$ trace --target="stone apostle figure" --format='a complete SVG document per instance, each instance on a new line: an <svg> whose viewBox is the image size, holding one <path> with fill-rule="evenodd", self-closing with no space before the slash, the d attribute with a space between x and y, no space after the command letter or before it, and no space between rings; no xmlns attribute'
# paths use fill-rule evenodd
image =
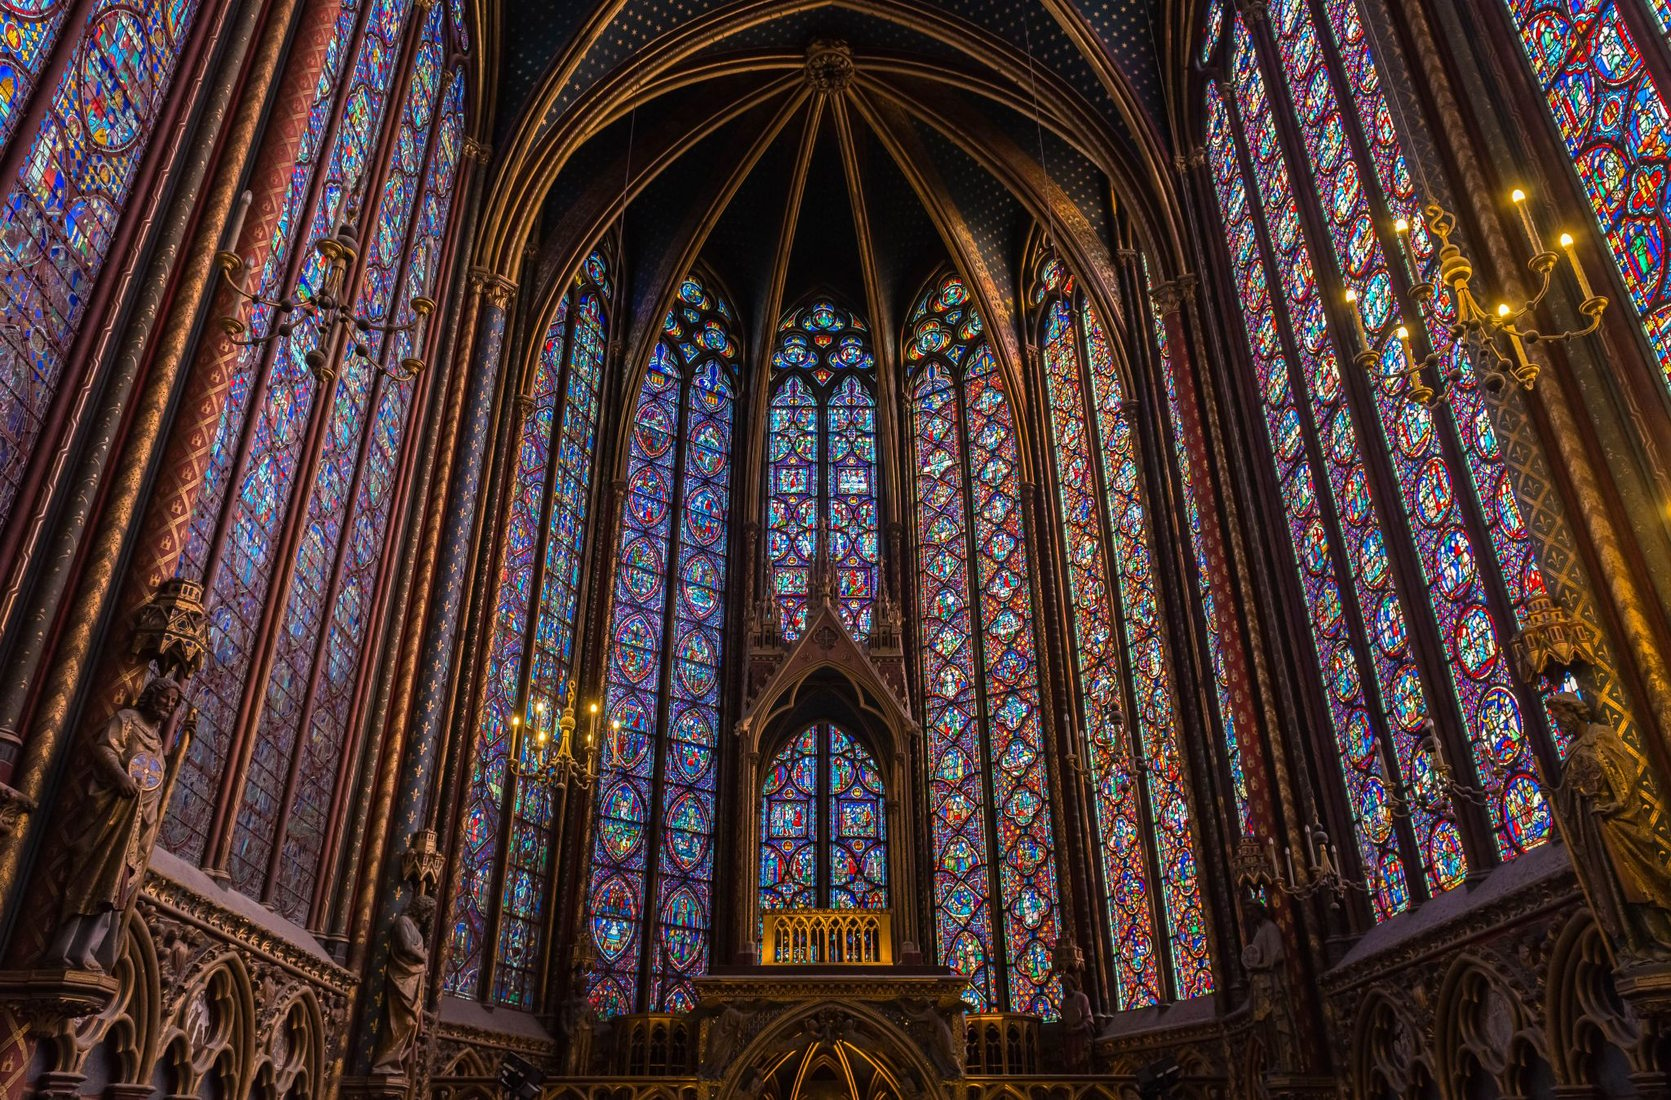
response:
<svg viewBox="0 0 1671 1100"><path fill-rule="evenodd" d="M1607 892L1628 941L1626 948L1638 957L1664 958L1671 954L1671 863L1665 842L1656 829L1650 804L1637 789L1641 765L1612 726L1595 720L1591 707L1576 694L1562 693L1549 699L1549 711L1572 738L1557 794L1576 859L1583 860L1604 853L1613 871L1613 882Z"/></svg>
<svg viewBox="0 0 1671 1100"><path fill-rule="evenodd" d="M166 776L165 755L185 713L180 686L170 678L152 679L132 706L122 708L90 738L88 766L68 804L74 809L66 825L64 839L72 861L62 900L60 922L46 957L52 964L70 969L110 971L114 966L119 945L122 920L138 893L160 823Z"/></svg>
<svg viewBox="0 0 1671 1100"><path fill-rule="evenodd" d="M1064 1056L1069 1072L1085 1072L1089 1071L1092 1046L1097 1027L1091 1004L1076 975L1070 972L1063 975L1062 1019Z"/></svg>
<svg viewBox="0 0 1671 1100"><path fill-rule="evenodd" d="M1265 904L1254 901L1249 915L1250 937L1242 951L1241 960L1249 981L1251 1015L1266 1046L1266 1064L1269 1069L1280 1072L1294 1069L1295 1034L1286 985L1285 954L1281 930Z"/></svg>
<svg viewBox="0 0 1671 1100"><path fill-rule="evenodd" d="M428 961L428 939L436 905L434 897L418 892L391 927L389 953L385 973L386 978L383 1023L373 1055L371 1071L374 1075L405 1076L407 1060L420 1029Z"/></svg>

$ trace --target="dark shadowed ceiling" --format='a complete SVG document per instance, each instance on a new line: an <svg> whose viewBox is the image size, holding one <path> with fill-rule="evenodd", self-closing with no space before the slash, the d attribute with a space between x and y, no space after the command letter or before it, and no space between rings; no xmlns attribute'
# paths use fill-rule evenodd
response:
<svg viewBox="0 0 1671 1100"><path fill-rule="evenodd" d="M1164 0L599 0L595 3L512 0L498 11L494 144L510 179L518 156L537 162L539 147L564 149L542 162L535 244L548 275L572 262L620 211L626 287L649 340L664 296L689 264L704 262L731 294L752 334L763 339L778 315L815 290L832 292L875 317L882 331L899 323L923 280L947 262L973 281L990 317L1000 321L1017 311L1020 255L1028 233L1042 224L1089 242L1080 262L1094 267L1116 249L1122 226L1161 206L1151 184L1171 162L1164 65L1194 5L1166 3L1170 25L1156 15ZM834 88L809 77L807 56L832 46L852 60ZM691 83L671 78L701 72Z"/></svg>

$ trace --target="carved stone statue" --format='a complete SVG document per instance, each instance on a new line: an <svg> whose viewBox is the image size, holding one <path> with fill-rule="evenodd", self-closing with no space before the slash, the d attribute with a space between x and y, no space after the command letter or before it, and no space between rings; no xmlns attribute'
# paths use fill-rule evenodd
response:
<svg viewBox="0 0 1671 1100"><path fill-rule="evenodd" d="M709 1027L706 1050L702 1062L702 1075L709 1079L716 1079L722 1076L741 1046L748 1015L737 1004L725 1004L719 1010Z"/></svg>
<svg viewBox="0 0 1671 1100"><path fill-rule="evenodd" d="M584 963L576 962L572 968L568 993L561 1004L557 1019L557 1025L562 1042L564 1063L568 1074L577 1075L585 1072L585 1062L589 1055L591 1032L594 1019L587 993L586 968Z"/></svg>
<svg viewBox="0 0 1671 1100"><path fill-rule="evenodd" d="M1637 759L1613 727L1596 719L1590 705L1573 693L1562 693L1549 699L1549 711L1572 738L1556 796L1576 864L1605 857L1613 875L1591 875L1587 886L1603 895L1597 901L1611 908L1625 942L1621 946L1637 960L1671 958L1671 853L1655 826L1649 801L1638 789L1641 768Z"/></svg>
<svg viewBox="0 0 1671 1100"><path fill-rule="evenodd" d="M964 1040L954 1033L947 1013L941 1010L933 999L904 1004L905 1013L914 1025L912 1031L920 1046L930 1057L941 1074L948 1079L960 1078L963 1074Z"/></svg>
<svg viewBox="0 0 1671 1100"><path fill-rule="evenodd" d="M123 919L136 897L149 862L161 818L167 767L164 760L186 711L179 683L167 677L151 680L131 707L124 707L89 738L89 763L80 790L72 792L64 842L71 856L71 870L61 902L59 925L46 955L51 964L71 969L109 971L115 964Z"/></svg>
<svg viewBox="0 0 1671 1100"><path fill-rule="evenodd" d="M1255 901L1249 916L1249 938L1241 953L1241 962L1248 975L1251 1015L1265 1048L1267 1068L1275 1072L1288 1072L1295 1068L1296 1042L1295 1028L1289 997L1282 932L1265 904Z"/></svg>
<svg viewBox="0 0 1671 1100"><path fill-rule="evenodd" d="M391 927L389 953L385 971L385 993L382 1025L373 1054L371 1070L373 1075L404 1076L407 1059L420 1031L425 982L428 966L428 941L436 905L434 897L417 892Z"/></svg>
<svg viewBox="0 0 1671 1100"><path fill-rule="evenodd" d="M1069 972L1062 977L1063 993L1062 1016L1064 1057L1070 1072L1082 1073L1090 1070L1092 1046L1096 1032L1096 1023L1090 1000L1081 987L1076 974Z"/></svg>

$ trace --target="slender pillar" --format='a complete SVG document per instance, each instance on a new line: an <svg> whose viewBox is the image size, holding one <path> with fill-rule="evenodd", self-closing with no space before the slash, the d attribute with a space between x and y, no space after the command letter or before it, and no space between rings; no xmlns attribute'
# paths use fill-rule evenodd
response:
<svg viewBox="0 0 1671 1100"><path fill-rule="evenodd" d="M473 351L467 364L457 440L450 460L453 468L439 535L434 601L419 658L421 666L415 688L415 704L394 804L395 831L421 829L426 818L453 679L453 649L465 593L463 581L474 538L486 448L500 376L500 362L509 310L517 286L504 277L479 269L472 272L471 289L476 313ZM407 902L410 887L400 879L398 865L381 870L378 893L384 900L369 934L373 947L367 972L374 983L360 999L359 1023L348 1058L351 1073L363 1075L368 1069L381 1020L382 991L378 977L386 954L388 927ZM438 898L437 921L451 911L450 898ZM444 969L445 961L438 950L430 965L436 973ZM387 837L385 847L404 845L405 834Z"/></svg>
<svg viewBox="0 0 1671 1100"><path fill-rule="evenodd" d="M185 158L149 273L123 339L99 419L115 422L126 416L129 422L121 456L106 481L107 446L93 447L78 478L90 507L93 487L104 481L102 513L86 546L82 546L83 525L69 524L49 557L57 569L67 568L81 555L81 580L62 619L65 626L32 714L28 740L13 777L22 795L40 803L82 685L92 686L81 712L101 723L138 675L125 675L127 647L120 643L103 646L104 658L89 677L88 660L106 621L133 518L167 422L185 352L210 275L213 255L230 212L288 33L297 0L277 0L266 12L257 4L240 5L228 29L226 52L212 79L194 146ZM45 815L37 815L25 828L0 837L0 896L20 897L14 889L23 852L45 825ZM8 957L34 954L49 922L36 921L33 934L12 942ZM52 905L56 890L28 890L29 905ZM146 353L154 354L136 400L131 389ZM217 148L215 137L220 134L219 159L205 198L204 181ZM244 93L230 125L221 132L241 80ZM171 305L154 346L151 339L167 294ZM154 589L147 584L137 601L121 605L129 615ZM250 51L258 29L264 30L251 58ZM35 592L37 603L52 593Z"/></svg>

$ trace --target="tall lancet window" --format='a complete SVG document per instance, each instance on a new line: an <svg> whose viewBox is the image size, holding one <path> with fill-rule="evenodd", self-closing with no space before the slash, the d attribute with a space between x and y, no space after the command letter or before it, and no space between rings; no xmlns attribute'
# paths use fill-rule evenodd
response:
<svg viewBox="0 0 1671 1100"><path fill-rule="evenodd" d="M595 966L588 981L591 1004L604 1017L639 1011L685 1011L696 1005L693 979L708 969L713 908L714 808L719 737L719 677L724 638L736 367L739 351L731 308L703 281L692 276L683 282L645 376L632 413L624 510L609 629L606 707L609 725L597 787L587 926Z"/></svg>
<svg viewBox="0 0 1671 1100"><path fill-rule="evenodd" d="M1134 1007L1211 992L1212 981L1172 672L1154 571L1150 526L1128 395L1100 318L1059 261L1046 258L1034 278L1046 397L1074 628L1071 639L1079 676L1079 696L1094 803L1101 877L1110 923L1120 1006Z"/></svg>
<svg viewBox="0 0 1671 1100"><path fill-rule="evenodd" d="M863 743L838 726L821 722L794 736L777 751L767 768L760 793L760 910L886 908L888 904L888 867L884 780L873 755Z"/></svg>
<svg viewBox="0 0 1671 1100"><path fill-rule="evenodd" d="M912 417L920 647L925 701L924 727L932 836L935 954L939 961L972 979L967 998L977 1008L1056 1015L1061 988L1050 972L1050 950L1060 937L1058 868L1049 768L1041 725L1031 550L1023 518L1015 406L964 284L954 275L934 281L913 311L904 339Z"/></svg>
<svg viewBox="0 0 1671 1100"><path fill-rule="evenodd" d="M869 331L861 318L823 298L789 314L780 324L773 364L768 433L767 553L770 589L777 604L784 639L792 642L803 634L821 572L827 579L841 619L857 640L866 641L871 633L879 584L879 557L875 385L875 365Z"/></svg>
<svg viewBox="0 0 1671 1100"><path fill-rule="evenodd" d="M1671 128L1671 90L1643 55L1643 45L1620 8L1644 0L1505 0L1506 6L1620 278L1626 288L1666 386L1671 388L1671 261L1666 250L1671 239L1671 187L1665 182L1671 162L1663 137ZM1671 5L1664 0L1648 0L1662 35L1671 33Z"/></svg>
<svg viewBox="0 0 1671 1100"><path fill-rule="evenodd" d="M349 342L317 376L305 359L326 337L315 320L295 314L290 332L240 349L178 573L205 582L210 634L210 661L191 686L200 721L161 838L173 852L227 873L234 887L296 921L316 926L331 898L318 884L341 848L348 766L375 644L377 613L392 557L387 550L416 435L408 430L437 371L412 376L394 368L407 356L430 357L433 348L414 348L410 331ZM440 5L421 10L405 0L372 0L343 7L260 284L266 296L318 286L322 273L313 245L356 208L362 249L348 285L356 315L374 322L408 323L412 298L438 295L465 125L465 74L457 53L458 31ZM252 332L264 337L281 319L259 306L250 317Z"/></svg>
<svg viewBox="0 0 1671 1100"><path fill-rule="evenodd" d="M37 447L43 427L63 387L73 345L114 242L127 227L124 216L158 124L185 97L170 93L178 62L193 31L200 5L196 0L101 0L78 4L65 0L7 3L0 19L0 150L10 154L14 142L25 144L15 179L2 181L6 194L0 209L0 528L7 526L32 459L51 458ZM31 128L19 127L32 112L39 118Z"/></svg>
<svg viewBox="0 0 1671 1100"><path fill-rule="evenodd" d="M546 329L522 423L487 657L486 680L465 810L458 894L449 927L450 945L444 986L449 993L519 1006L531 1006L546 945L553 793L545 784L521 778L514 765L522 755L535 753L541 740L555 737L574 674L575 624L587 537L611 285L606 256L595 251L565 288ZM497 939L487 940L495 910L498 914Z"/></svg>
<svg viewBox="0 0 1671 1100"><path fill-rule="evenodd" d="M1428 274L1436 262L1434 244L1416 213L1417 194L1354 0L1334 0L1316 9L1307 0L1276 0L1270 15L1272 73L1265 70L1252 26L1233 16L1223 46L1230 88L1206 98L1208 153L1232 259L1261 400L1356 834L1356 848L1378 918L1461 882L1471 862L1488 865L1545 842L1553 828L1533 753L1556 751L1535 695L1512 678L1503 644L1543 585L1471 364L1437 317L1406 312L1382 237L1397 215L1411 220L1410 263ZM1407 316L1426 333L1456 379L1443 406L1426 408L1408 393L1406 352L1393 334ZM1466 851L1460 811L1438 779L1441 764L1485 793L1481 839ZM1369 373L1356 367L1357 333L1331 331L1321 295L1349 291L1363 334L1378 351ZM1291 162L1275 112L1291 112L1300 139ZM1300 204L1315 194L1321 235L1306 234ZM1328 48L1319 37L1317 14L1327 15Z"/></svg>

